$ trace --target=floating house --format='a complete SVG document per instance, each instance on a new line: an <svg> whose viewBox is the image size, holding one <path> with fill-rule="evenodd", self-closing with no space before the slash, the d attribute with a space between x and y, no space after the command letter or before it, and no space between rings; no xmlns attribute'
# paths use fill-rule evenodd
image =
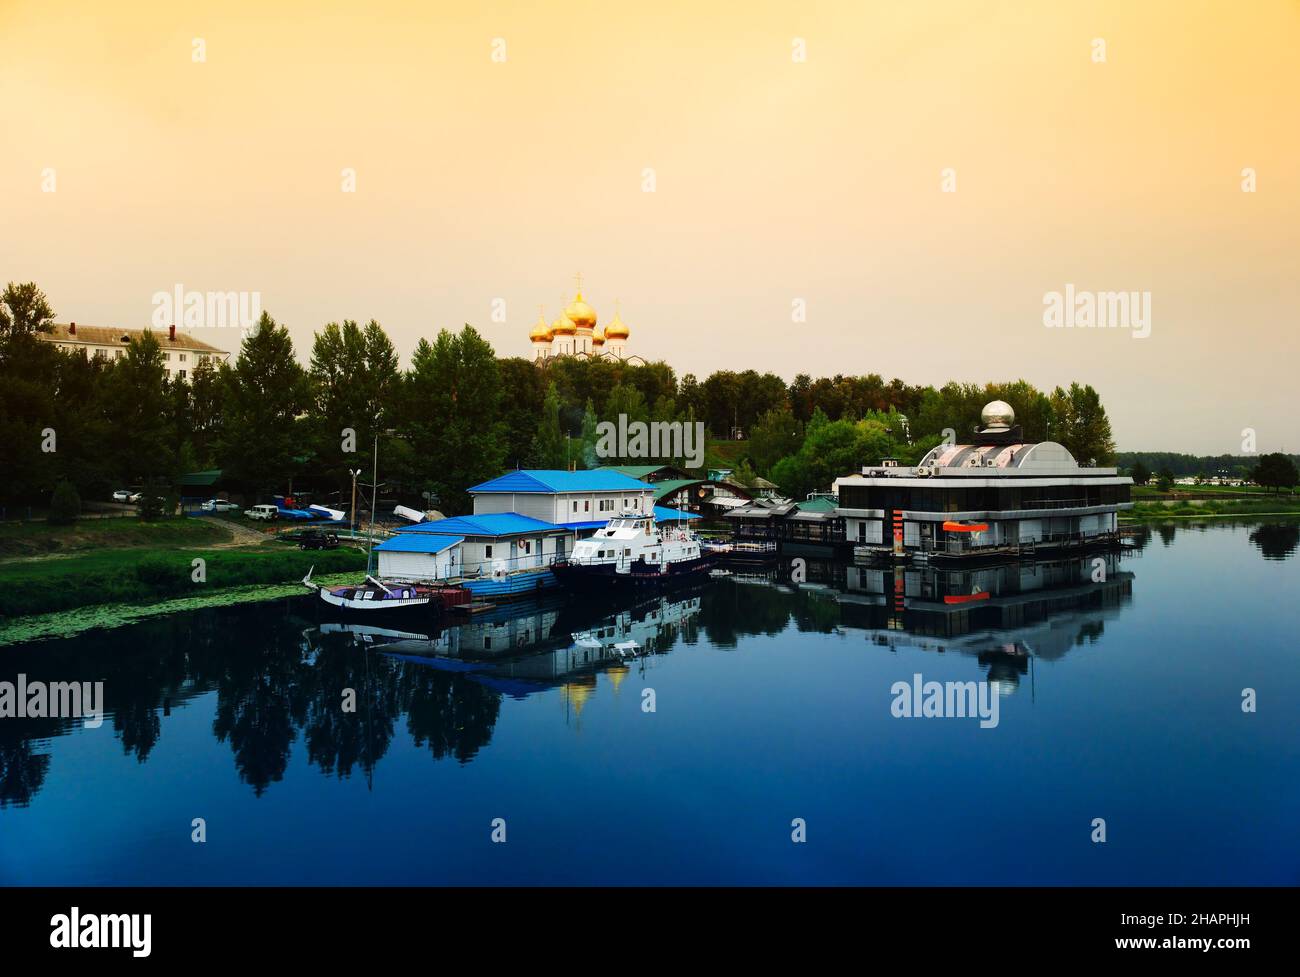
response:
<svg viewBox="0 0 1300 977"><path fill-rule="evenodd" d="M1055 442L1026 443L1009 404L996 400L982 409L982 425L968 444L937 445L914 467L884 465L835 480L834 489L839 502L835 511L844 521L846 538L857 557L961 559L1026 554L1039 549L1064 550L1118 543L1118 511L1130 508L1131 479L1110 468L1083 468L1065 447Z"/></svg>
<svg viewBox="0 0 1300 977"><path fill-rule="evenodd" d="M655 495L651 485L614 469L595 469L580 471L550 470L516 470L468 489L473 499L475 516L493 513L515 513L571 530L578 539L602 527L610 519L628 510L647 515L652 513Z"/></svg>
<svg viewBox="0 0 1300 977"><path fill-rule="evenodd" d="M726 518L738 543L770 543L779 545L782 551L797 555L837 555L845 546L845 521L837 512L837 504L834 498L822 495L800 502L761 498L727 513Z"/></svg>
<svg viewBox="0 0 1300 977"><path fill-rule="evenodd" d="M477 597L505 597L533 593L558 585L549 567L556 558L563 555L569 533L565 528L513 512L504 512L450 518L404 527L397 535L375 546L381 578L403 581L444 581L461 583Z"/></svg>
<svg viewBox="0 0 1300 977"><path fill-rule="evenodd" d="M697 518L692 514L654 505L652 486L613 469L584 471L517 470L471 488L475 512L471 515L425 521L405 527L375 547L380 578L398 581L461 583L477 597L500 599L534 594L558 585L550 566L571 552L576 541L605 526L609 519L630 510L666 522Z"/></svg>

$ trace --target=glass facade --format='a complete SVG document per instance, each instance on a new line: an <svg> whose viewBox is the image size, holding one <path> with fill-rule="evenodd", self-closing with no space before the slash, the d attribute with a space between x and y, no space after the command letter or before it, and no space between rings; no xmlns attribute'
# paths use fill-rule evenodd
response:
<svg viewBox="0 0 1300 977"><path fill-rule="evenodd" d="M1006 511L1100 506L1129 502L1131 486L1098 484L989 487L898 486L890 485L840 485L839 507L851 509L907 510L925 512Z"/></svg>

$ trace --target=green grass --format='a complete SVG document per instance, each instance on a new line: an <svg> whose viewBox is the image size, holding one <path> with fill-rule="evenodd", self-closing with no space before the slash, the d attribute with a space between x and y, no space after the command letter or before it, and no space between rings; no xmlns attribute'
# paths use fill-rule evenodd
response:
<svg viewBox="0 0 1300 977"><path fill-rule="evenodd" d="M364 570L367 555L357 550L303 551L256 546L216 550L169 548L100 549L55 560L11 561L0 565L0 616L32 615L110 603L142 603L199 595L220 589L245 585L285 583L301 579L314 564L320 574ZM206 582L195 582L192 578L194 558L205 559Z"/></svg>
<svg viewBox="0 0 1300 977"><path fill-rule="evenodd" d="M132 516L116 518L79 520L71 525L54 525L43 522L9 523L0 525L0 560L16 558L70 554L106 549L199 545L229 541L232 537L230 530L208 519L192 518L177 518L148 521Z"/></svg>
<svg viewBox="0 0 1300 977"><path fill-rule="evenodd" d="M1167 505L1156 502L1136 501L1133 509L1121 514L1121 518L1130 521L1153 521L1176 517L1208 517L1300 514L1300 498L1289 496L1271 496L1237 500L1208 500L1196 505L1189 504Z"/></svg>
<svg viewBox="0 0 1300 977"><path fill-rule="evenodd" d="M89 630L119 627L157 616L212 607L228 606L306 594L299 581L281 584L260 584L211 590L203 594L172 599L144 605L102 604L72 610L0 620L0 646L48 638L68 638ZM314 575L313 580L323 586L336 586L356 581L355 570L347 573L328 575Z"/></svg>
<svg viewBox="0 0 1300 977"><path fill-rule="evenodd" d="M1178 497L1213 498L1217 496L1231 497L1244 495L1275 498L1289 498L1291 493L1280 493L1255 485L1236 487L1217 485L1175 485L1169 493L1161 492L1153 483L1144 486L1134 485L1132 489L1132 497L1135 501L1145 499L1167 499Z"/></svg>

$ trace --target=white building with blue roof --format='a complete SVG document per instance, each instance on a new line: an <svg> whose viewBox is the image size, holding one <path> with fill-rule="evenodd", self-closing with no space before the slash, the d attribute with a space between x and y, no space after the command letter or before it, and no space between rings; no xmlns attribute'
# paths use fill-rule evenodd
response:
<svg viewBox="0 0 1300 977"><path fill-rule="evenodd" d="M572 552L573 544L628 510L665 522L697 518L692 514L653 505L653 486L616 471L517 470L468 489L474 500L474 514L423 522L405 528L375 547L380 578L401 581L443 581L461 583L478 597L498 598L523 595L557 586L550 564Z"/></svg>
<svg viewBox="0 0 1300 977"><path fill-rule="evenodd" d="M493 513L514 512L569 529L582 536L601 527L610 519L628 510L647 515L653 512L653 486L615 470L517 470L472 487L468 491L473 498L475 515Z"/></svg>
<svg viewBox="0 0 1300 977"><path fill-rule="evenodd" d="M557 585L549 565L564 554L570 530L510 511L450 518L412 525L376 546L380 578L407 581L449 581L462 583L477 596L501 597L533 592Z"/></svg>

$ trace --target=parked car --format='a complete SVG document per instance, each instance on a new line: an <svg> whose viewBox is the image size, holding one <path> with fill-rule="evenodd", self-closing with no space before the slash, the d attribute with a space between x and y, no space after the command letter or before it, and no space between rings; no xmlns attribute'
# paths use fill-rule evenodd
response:
<svg viewBox="0 0 1300 977"><path fill-rule="evenodd" d="M337 534L316 529L307 529L297 535L296 540L301 550L320 550L337 548L340 544Z"/></svg>
<svg viewBox="0 0 1300 977"><path fill-rule="evenodd" d="M211 499L202 503L200 510L210 512L219 512L236 511L241 507L229 500Z"/></svg>
<svg viewBox="0 0 1300 977"><path fill-rule="evenodd" d="M115 501L124 503L129 502L132 496L132 491L125 489L114 491L111 498Z"/></svg>
<svg viewBox="0 0 1300 977"><path fill-rule="evenodd" d="M128 495L126 501L131 504L138 504L144 496L142 492L136 492Z"/></svg>
<svg viewBox="0 0 1300 977"><path fill-rule="evenodd" d="M278 517L278 510L277 506L268 504L255 505L249 509L244 510L244 515L251 519L271 521Z"/></svg>

